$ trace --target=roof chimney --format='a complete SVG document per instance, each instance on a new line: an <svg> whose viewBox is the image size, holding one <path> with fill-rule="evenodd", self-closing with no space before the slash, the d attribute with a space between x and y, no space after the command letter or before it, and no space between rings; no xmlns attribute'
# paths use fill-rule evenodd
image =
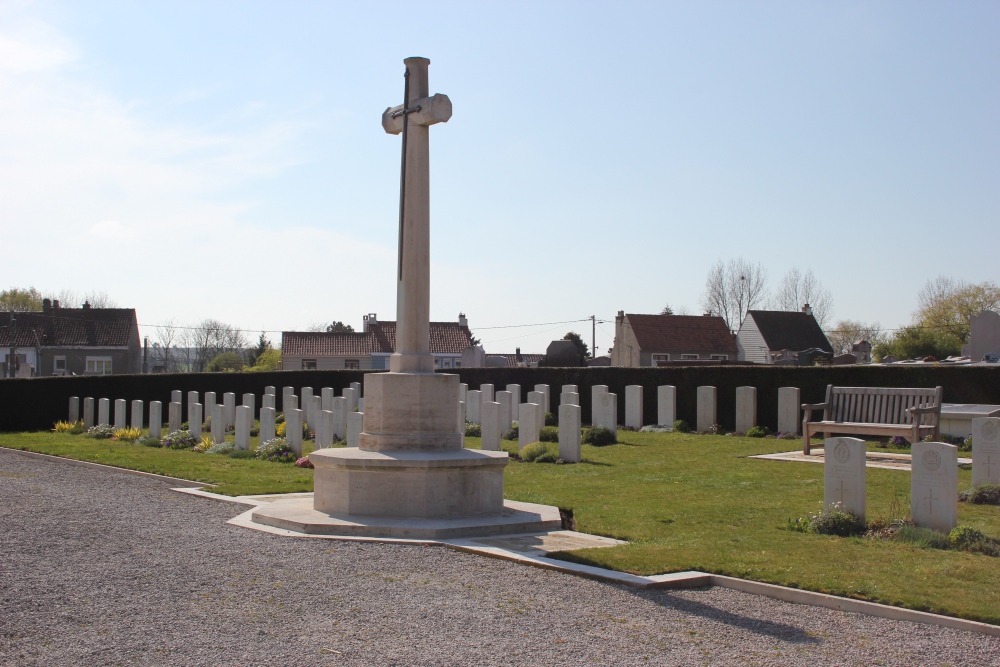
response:
<svg viewBox="0 0 1000 667"><path fill-rule="evenodd" d="M60 301L58 300L53 300L53 304L52 305L53 309L59 309L60 307Z"/></svg>
<svg viewBox="0 0 1000 667"><path fill-rule="evenodd" d="M464 313L459 313L458 320L459 326L468 328L468 324L467 319Z"/></svg>
<svg viewBox="0 0 1000 667"><path fill-rule="evenodd" d="M48 298L44 298L42 301L42 308L43 312L47 313L51 311L52 301Z"/></svg>
<svg viewBox="0 0 1000 667"><path fill-rule="evenodd" d="M809 315L813 315L813 313L812 309L808 303L806 303L802 308L802 312L805 314Z"/></svg>
<svg viewBox="0 0 1000 667"><path fill-rule="evenodd" d="M89 311L91 308L89 301L85 301L85 302L81 308L85 311Z"/></svg>
<svg viewBox="0 0 1000 667"><path fill-rule="evenodd" d="M616 327L622 324L624 320L625 314L623 310L619 310L617 315L616 316Z"/></svg>

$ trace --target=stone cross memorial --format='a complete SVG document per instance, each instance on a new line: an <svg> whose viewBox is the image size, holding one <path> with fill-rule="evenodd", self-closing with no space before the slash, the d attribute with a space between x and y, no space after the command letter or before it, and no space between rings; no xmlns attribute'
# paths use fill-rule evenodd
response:
<svg viewBox="0 0 1000 667"><path fill-rule="evenodd" d="M972 473L972 483L974 487L984 484L1000 484L1000 418L977 418L972 420L972 456L973 460Z"/></svg>
<svg viewBox="0 0 1000 667"><path fill-rule="evenodd" d="M314 467L314 495L307 510L308 499L280 500L257 507L252 516L255 522L288 527L308 524L302 532L382 537L403 536L416 539L545 531L562 526L557 508L503 500L503 471L508 462L507 452L465 449L459 423L459 376L435 371L434 357L430 351L430 194L429 144L430 126L450 120L453 105L445 94L429 94L427 58L405 58L403 103L382 113L382 126L387 133L402 136L399 210L395 350L389 359L389 372L364 375L364 413L348 414L349 447L319 449L308 456ZM470 390L466 401L469 413L483 402ZM366 286L376 282L362 275L358 284Z"/></svg>
<svg viewBox="0 0 1000 667"><path fill-rule="evenodd" d="M911 446L911 517L917 525L934 529L944 533L950 532L957 524L957 446L936 442L917 442Z"/></svg>
<svg viewBox="0 0 1000 667"><path fill-rule="evenodd" d="M863 519L866 511L866 450L865 441L855 438L843 437L825 439L824 482L824 507L839 503L842 509L850 512Z"/></svg>

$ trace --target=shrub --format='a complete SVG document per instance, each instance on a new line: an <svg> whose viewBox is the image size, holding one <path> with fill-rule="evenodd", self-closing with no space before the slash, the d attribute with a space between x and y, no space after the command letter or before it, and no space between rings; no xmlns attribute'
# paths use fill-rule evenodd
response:
<svg viewBox="0 0 1000 667"><path fill-rule="evenodd" d="M213 445L204 452L208 454L227 454L236 449L235 443L229 442L221 442Z"/></svg>
<svg viewBox="0 0 1000 667"><path fill-rule="evenodd" d="M87 436L97 439L109 439L113 437L115 429L109 425L96 425L87 430Z"/></svg>
<svg viewBox="0 0 1000 667"><path fill-rule="evenodd" d="M657 433L668 432L672 429L668 426L660 425L646 425L639 429L640 432L653 432Z"/></svg>
<svg viewBox="0 0 1000 667"><path fill-rule="evenodd" d="M252 427L249 432L250 437L255 437L259 436L259 428L257 427Z"/></svg>
<svg viewBox="0 0 1000 667"><path fill-rule="evenodd" d="M969 491L959 494L959 500L976 504L1000 505L1000 485L984 484L975 487Z"/></svg>
<svg viewBox="0 0 1000 667"><path fill-rule="evenodd" d="M527 462L536 462L540 463L549 462L554 462L558 459L558 455L550 443L538 441L530 444L521 449L519 453L522 461Z"/></svg>
<svg viewBox="0 0 1000 667"><path fill-rule="evenodd" d="M211 449L215 444L210 435L202 435L198 443L193 447L193 451L199 453L204 453Z"/></svg>
<svg viewBox="0 0 1000 667"><path fill-rule="evenodd" d="M59 421L54 424L53 432L60 433L66 433L77 434L84 431L82 420L75 422Z"/></svg>
<svg viewBox="0 0 1000 667"><path fill-rule="evenodd" d="M754 426L746 431L745 436L751 438L764 438L768 433L768 428L761 426Z"/></svg>
<svg viewBox="0 0 1000 667"><path fill-rule="evenodd" d="M137 439L135 442L136 445L151 447L161 447L162 445L161 440L158 438L150 436L145 436Z"/></svg>
<svg viewBox="0 0 1000 667"><path fill-rule="evenodd" d="M468 437L481 437L482 433L481 425L474 423L466 421L465 426L464 434Z"/></svg>
<svg viewBox="0 0 1000 667"><path fill-rule="evenodd" d="M959 451L966 452L972 452L972 436L970 436L963 440L959 446Z"/></svg>
<svg viewBox="0 0 1000 667"><path fill-rule="evenodd" d="M508 440L517 441L519 438L519 429L518 425L514 425L502 434L502 440Z"/></svg>
<svg viewBox="0 0 1000 667"><path fill-rule="evenodd" d="M969 526L963 525L959 525L952 529L949 534L949 543L952 548L962 550L966 549L970 546L977 542L982 542L986 540L986 536L979 530Z"/></svg>
<svg viewBox="0 0 1000 667"><path fill-rule="evenodd" d="M124 428L114 430L114 439L119 441L130 442L135 442L142 434L142 430L138 428Z"/></svg>
<svg viewBox="0 0 1000 667"><path fill-rule="evenodd" d="M295 461L296 468L297 467L310 469L314 469L314 465L311 462L308 457L301 457Z"/></svg>
<svg viewBox="0 0 1000 667"><path fill-rule="evenodd" d="M617 443L615 435L611 430L603 427L592 427L583 431L581 443L599 447Z"/></svg>
<svg viewBox="0 0 1000 667"><path fill-rule="evenodd" d="M231 372L243 370L244 363L242 358L234 352L226 352L217 356L210 361L206 368L206 372Z"/></svg>
<svg viewBox="0 0 1000 667"><path fill-rule="evenodd" d="M558 427L554 426L544 426L540 431L539 440L542 442L558 442L559 438L559 434Z"/></svg>
<svg viewBox="0 0 1000 667"><path fill-rule="evenodd" d="M286 434L286 425L283 421L277 424L275 431L277 437L283 438Z"/></svg>
<svg viewBox="0 0 1000 667"><path fill-rule="evenodd" d="M714 423L709 428L707 433L717 435L724 432L723 428L720 424Z"/></svg>
<svg viewBox="0 0 1000 667"><path fill-rule="evenodd" d="M277 424L284 423L285 419L284 413L282 412L277 412L275 415L275 424Z"/></svg>
<svg viewBox="0 0 1000 667"><path fill-rule="evenodd" d="M686 421L682 419L678 419L673 423L672 427L674 431L682 433L689 433L691 430L690 425Z"/></svg>
<svg viewBox="0 0 1000 667"><path fill-rule="evenodd" d="M558 422L556 416L550 412L546 412L544 415L544 426L557 426Z"/></svg>
<svg viewBox="0 0 1000 667"><path fill-rule="evenodd" d="M866 525L864 520L853 513L843 509L839 502L826 507L822 513L811 518L809 528L810 532L845 537L860 535L866 531Z"/></svg>
<svg viewBox="0 0 1000 667"><path fill-rule="evenodd" d="M194 447L199 443L199 439L186 430L182 430L169 433L162 439L162 446L166 448L175 449L189 449Z"/></svg>
<svg viewBox="0 0 1000 667"><path fill-rule="evenodd" d="M254 454L257 459L281 463L293 462L298 458L294 451L289 446L284 438L276 438L260 444Z"/></svg>
<svg viewBox="0 0 1000 667"><path fill-rule="evenodd" d="M910 442L904 437L898 436L894 436L890 439L888 444L894 447L904 447L902 448L910 447Z"/></svg>

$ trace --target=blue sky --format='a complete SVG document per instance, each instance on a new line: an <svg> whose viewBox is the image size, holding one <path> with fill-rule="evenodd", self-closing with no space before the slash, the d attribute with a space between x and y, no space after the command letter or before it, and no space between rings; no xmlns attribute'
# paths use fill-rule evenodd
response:
<svg viewBox="0 0 1000 667"><path fill-rule="evenodd" d="M484 327L613 317L616 311L657 312L666 303L697 314L707 272L717 260L740 256L765 264L774 286L789 268L811 269L833 296L835 319L877 320L889 327L909 322L919 287L938 274L975 282L996 279L1000 203L1000 4L989 2L410 3L272 2L0 2L0 286L106 291L121 304L137 307L140 322L192 324L212 316L252 330L296 329L335 318L360 326L363 313L394 318L399 139L382 132L379 114L402 99L402 58L415 54L431 58L431 91L449 94L455 107L451 122L432 128L432 318L451 321L464 311L489 351L537 351L572 327L589 337L589 324L495 330ZM596 340L602 352L610 345L614 324L603 324Z"/></svg>

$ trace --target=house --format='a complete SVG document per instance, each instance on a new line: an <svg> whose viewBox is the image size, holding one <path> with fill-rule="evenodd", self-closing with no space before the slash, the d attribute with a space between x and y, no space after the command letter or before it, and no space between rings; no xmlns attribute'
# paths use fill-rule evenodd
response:
<svg viewBox="0 0 1000 667"><path fill-rule="evenodd" d="M811 350L819 350L833 356L833 349L813 315L807 303L800 312L749 310L736 338L739 351L738 360L761 364L772 364L782 360L790 361L800 352Z"/></svg>
<svg viewBox="0 0 1000 667"><path fill-rule="evenodd" d="M515 353L491 353L488 357L496 357L505 359L504 367L537 367L541 361L545 359L545 354L526 353L522 353L520 348L516 348Z"/></svg>
<svg viewBox="0 0 1000 667"><path fill-rule="evenodd" d="M738 353L735 337L721 317L707 315L701 316L631 314L619 311L615 321L615 338L611 354L610 365L628 367L657 366L675 362L715 362L736 361Z"/></svg>
<svg viewBox="0 0 1000 667"><path fill-rule="evenodd" d="M389 368L389 358L395 350L396 321L379 321L375 313L364 316L364 331L347 333L307 332L282 332L282 370L333 370L344 369L383 370ZM460 315L457 322L430 322L430 350L435 359L435 368L457 368L461 366L462 351L472 346L472 338L465 315Z"/></svg>
<svg viewBox="0 0 1000 667"><path fill-rule="evenodd" d="M92 308L88 302L81 308L62 308L58 300L43 299L43 311L12 313L0 316L0 358L3 362L4 377L8 376L7 359L13 346L19 364L15 366L15 376L82 375L139 373L141 369L141 346L135 309L109 308Z"/></svg>

